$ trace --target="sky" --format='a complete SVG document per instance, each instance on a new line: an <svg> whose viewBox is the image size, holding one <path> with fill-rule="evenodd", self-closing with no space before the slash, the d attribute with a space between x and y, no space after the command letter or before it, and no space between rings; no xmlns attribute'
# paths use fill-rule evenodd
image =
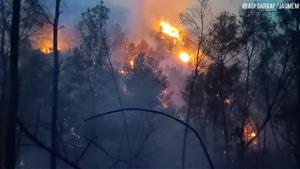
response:
<svg viewBox="0 0 300 169"><path fill-rule="evenodd" d="M178 14L182 12L187 8L192 6L192 3L197 0L104 0L105 5L110 8L110 23L114 24L117 23L121 25L129 35L133 37L146 38L143 30L150 29L151 19L167 19L174 22L178 23L179 19ZM77 25L81 18L81 14L88 8L95 6L100 0L62 0L62 14L60 20L67 30L68 31L75 31ZM217 13L223 10L228 10L235 13L237 12L240 6L240 0L210 0L209 7L213 13ZM43 1L50 11L54 11L54 4L52 0ZM136 31L130 31L134 29Z"/></svg>

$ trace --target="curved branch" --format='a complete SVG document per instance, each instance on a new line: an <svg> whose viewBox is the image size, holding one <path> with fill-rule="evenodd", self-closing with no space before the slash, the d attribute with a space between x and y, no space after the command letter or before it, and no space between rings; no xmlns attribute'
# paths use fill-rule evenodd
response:
<svg viewBox="0 0 300 169"><path fill-rule="evenodd" d="M127 111L131 112L138 111L146 112L154 114L158 114L162 116L166 117L175 121L186 127L192 131L198 140L203 149L203 150L208 161L209 165L211 169L214 169L214 166L210 156L206 147L202 139L195 129L193 127L186 123L178 119L177 118L163 112L158 111L154 110L138 108L123 108L125 109L120 109L104 113L93 116L88 118L84 120L85 122L98 118L105 116L106 116L122 112Z"/></svg>
<svg viewBox="0 0 300 169"><path fill-rule="evenodd" d="M109 152L101 146L95 143L94 140L91 139L87 137L85 137L86 140L90 142L98 149L102 151L105 155L113 160L114 160L125 163L126 164L127 164L127 160L125 159L119 158L114 156Z"/></svg>
<svg viewBox="0 0 300 169"><path fill-rule="evenodd" d="M54 152L51 148L48 147L43 143L39 140L31 133L29 131L22 122L18 119L17 118L17 122L20 128L25 135L33 142L39 147L50 153L50 154ZM82 169L79 166L68 160L68 159L57 152L56 151L55 155L57 158L61 160L68 165L75 169Z"/></svg>

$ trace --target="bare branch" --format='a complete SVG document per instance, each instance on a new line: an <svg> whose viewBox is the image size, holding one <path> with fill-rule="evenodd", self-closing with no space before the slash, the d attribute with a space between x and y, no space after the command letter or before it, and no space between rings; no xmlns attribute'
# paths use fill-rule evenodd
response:
<svg viewBox="0 0 300 169"><path fill-rule="evenodd" d="M21 119L17 119L17 122L19 126L25 135L33 142L39 147L43 149L51 154L54 152L51 148L48 147L37 138L31 133L29 131L25 126L20 120ZM70 161L66 158L57 152L56 151L55 155L57 158L61 160L68 165L75 169L82 169L79 166Z"/></svg>
<svg viewBox="0 0 300 169"><path fill-rule="evenodd" d="M154 114L158 114L162 116L166 117L175 121L191 130L198 140L201 146L208 161L209 165L211 169L214 169L214 165L206 147L201 137L194 128L187 123L174 117L173 116L166 113L155 110L146 109L138 108L123 108L125 109L120 109L104 113L93 116L88 118L84 120L85 122L98 118L122 112L127 111L131 113L134 112L138 111L151 113Z"/></svg>

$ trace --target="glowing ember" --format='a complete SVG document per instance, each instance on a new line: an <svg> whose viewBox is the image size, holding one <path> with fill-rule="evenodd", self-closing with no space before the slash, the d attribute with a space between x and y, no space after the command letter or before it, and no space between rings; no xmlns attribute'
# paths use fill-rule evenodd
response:
<svg viewBox="0 0 300 169"><path fill-rule="evenodd" d="M231 105L232 101L230 100L232 99L226 98L224 101L225 104L230 105Z"/></svg>
<svg viewBox="0 0 300 169"><path fill-rule="evenodd" d="M253 131L251 134L251 137L255 137L256 135L257 134Z"/></svg>
<svg viewBox="0 0 300 169"><path fill-rule="evenodd" d="M189 54L186 52L180 52L179 55L180 60L185 63L186 63L190 62L191 58Z"/></svg>
<svg viewBox="0 0 300 169"><path fill-rule="evenodd" d="M166 109L168 108L168 91L164 89L164 90L161 91L159 99L163 108Z"/></svg>
<svg viewBox="0 0 300 169"><path fill-rule="evenodd" d="M165 21L161 21L160 23L161 29L162 27L162 32L170 36L171 37L181 40L182 39L180 35L180 31L175 27L170 24L170 23Z"/></svg>
<svg viewBox="0 0 300 169"><path fill-rule="evenodd" d="M127 73L123 70L122 70L119 72L123 75L125 75Z"/></svg>
<svg viewBox="0 0 300 169"><path fill-rule="evenodd" d="M43 52L45 54L50 54L52 51L52 47L46 46L47 45L43 46L40 48L41 52Z"/></svg>
<svg viewBox="0 0 300 169"><path fill-rule="evenodd" d="M130 64L130 65L133 70L134 66L134 61L132 60L131 59Z"/></svg>
<svg viewBox="0 0 300 169"><path fill-rule="evenodd" d="M163 107L163 108L167 109L168 108L168 104L165 102L161 102L161 103Z"/></svg>
<svg viewBox="0 0 300 169"><path fill-rule="evenodd" d="M251 122L247 122L244 126L243 129L243 133L244 139L245 141L249 141L256 137L256 133L253 125ZM257 142L257 140L254 140L253 143L256 144Z"/></svg>

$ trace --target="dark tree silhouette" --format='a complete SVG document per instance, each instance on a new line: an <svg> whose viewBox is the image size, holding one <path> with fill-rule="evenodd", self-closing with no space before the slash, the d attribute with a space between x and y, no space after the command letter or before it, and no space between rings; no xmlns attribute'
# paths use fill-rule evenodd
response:
<svg viewBox="0 0 300 169"><path fill-rule="evenodd" d="M8 169L15 169L16 153L16 126L18 110L19 100L19 86L18 67L19 45L19 32L20 12L21 0L14 0L13 3L13 10L11 30L11 47L10 52L11 50L10 61L10 84L9 103L8 120L7 124L6 147L6 151L5 168Z"/></svg>
<svg viewBox="0 0 300 169"><path fill-rule="evenodd" d="M186 96L187 104L187 110L186 117L185 119L187 124L189 124L191 116L191 112L194 100L196 100L195 93L198 78L201 71L205 56L205 49L204 49L206 38L206 34L205 23L208 1L209 0L199 0L197 8L192 9L184 14L181 15L181 22L182 22L191 29L195 31L197 39L196 53L196 57L195 61L194 70L193 69L191 80L186 93L187 97ZM187 131L187 127L185 127L183 139L182 156L181 162L182 164L182 168L184 169L185 167L186 153Z"/></svg>
<svg viewBox="0 0 300 169"><path fill-rule="evenodd" d="M56 169L56 156L58 148L57 145L57 120L58 100L58 93L59 73L59 60L58 41L59 17L61 13L60 8L60 6L61 0L56 0L55 11L55 15L53 25L53 49L54 63L53 74L52 103L52 107L51 132L51 147L53 151L51 154L50 167L52 169Z"/></svg>

